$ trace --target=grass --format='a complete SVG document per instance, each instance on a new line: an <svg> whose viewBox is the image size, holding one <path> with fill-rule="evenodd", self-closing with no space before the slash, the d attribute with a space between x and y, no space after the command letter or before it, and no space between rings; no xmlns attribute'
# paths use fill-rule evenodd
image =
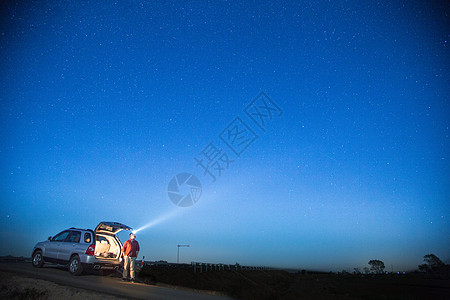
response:
<svg viewBox="0 0 450 300"><path fill-rule="evenodd" d="M220 271L198 272L194 273L191 269L169 269L145 267L140 271L140 276L146 283L163 283L167 284L187 287L195 289L216 291L236 298L253 299L276 299L278 294L289 287L291 279L289 273L282 271L240 271L228 270Z"/></svg>
<svg viewBox="0 0 450 300"><path fill-rule="evenodd" d="M0 295L2 299L24 300L41 300L48 299L48 292L46 291L40 291L34 288L26 288L22 290L16 288L12 288L12 289L5 285L2 285L1 289L0 290Z"/></svg>
<svg viewBox="0 0 450 300"><path fill-rule="evenodd" d="M280 270L224 270L220 271L196 272L189 268L168 268L145 266L140 273L140 278L146 283L161 283L191 288L195 289L216 291L235 298L251 300L256 299L450 299L450 283L449 279L430 278L420 274L398 275L362 275L319 273L308 274L292 273Z"/></svg>

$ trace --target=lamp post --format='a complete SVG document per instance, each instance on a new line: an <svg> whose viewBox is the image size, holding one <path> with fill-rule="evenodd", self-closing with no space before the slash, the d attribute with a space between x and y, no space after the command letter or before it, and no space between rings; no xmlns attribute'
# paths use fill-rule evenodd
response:
<svg viewBox="0 0 450 300"><path fill-rule="evenodd" d="M180 247L190 247L190 245L182 245L178 244L177 247L177 265L179 262L179 251Z"/></svg>

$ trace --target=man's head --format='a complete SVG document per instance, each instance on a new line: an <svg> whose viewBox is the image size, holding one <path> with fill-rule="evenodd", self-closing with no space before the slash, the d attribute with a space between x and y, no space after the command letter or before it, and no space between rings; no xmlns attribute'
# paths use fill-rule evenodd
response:
<svg viewBox="0 0 450 300"><path fill-rule="evenodd" d="M136 237L137 236L133 233L130 233L130 239L135 239Z"/></svg>

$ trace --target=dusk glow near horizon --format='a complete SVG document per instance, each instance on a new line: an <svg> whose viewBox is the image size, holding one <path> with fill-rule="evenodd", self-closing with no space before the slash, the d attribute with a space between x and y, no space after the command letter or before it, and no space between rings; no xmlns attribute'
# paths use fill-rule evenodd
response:
<svg viewBox="0 0 450 300"><path fill-rule="evenodd" d="M93 228L101 221L119 222L134 228L141 247L140 259L176 261L178 244L191 245L180 250L180 262L203 262L320 270L324 271L363 268L372 258L384 261L387 270L402 271L416 269L426 254L433 253L450 264L450 185L449 16L444 1L88 1L3 1L0 10L0 134L0 198L0 255L30 256L34 244L70 227ZM128 232L120 232L120 239L125 242Z"/></svg>

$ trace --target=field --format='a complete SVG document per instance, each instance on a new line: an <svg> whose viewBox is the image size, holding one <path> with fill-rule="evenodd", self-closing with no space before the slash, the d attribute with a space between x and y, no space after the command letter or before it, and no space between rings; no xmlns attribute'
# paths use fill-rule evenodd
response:
<svg viewBox="0 0 450 300"><path fill-rule="evenodd" d="M319 273L291 273L280 270L224 270L220 271L196 272L189 268L172 268L150 267L145 266L140 273L141 279L148 283L164 283L170 285L182 286L196 289L217 291L239 299L450 299L450 281L446 279L429 277L424 274L413 273L405 275L362 275Z"/></svg>
<svg viewBox="0 0 450 300"><path fill-rule="evenodd" d="M450 299L450 278L447 265L439 274L428 274L415 272L406 274L366 275L325 273L304 271L294 273L281 270L268 269L252 270L230 267L219 271L212 268L193 271L192 265L182 264L156 264L143 266L138 275L138 284L130 285L122 282L120 272L110 273L107 277L98 272L77 277L71 276L65 268L51 266L41 269L32 268L29 258L0 257L0 288L0 298L13 299L57 299L102 298L106 296L96 293L101 292L121 297L133 294L134 298L146 298L158 292L163 292L163 296L168 299L167 291L176 299L199 295L225 295L238 299L368 299ZM195 293L192 289L199 291L210 291L205 293ZM163 289L169 286L173 289ZM182 291L186 292L181 298ZM36 278L31 280L28 276Z"/></svg>

